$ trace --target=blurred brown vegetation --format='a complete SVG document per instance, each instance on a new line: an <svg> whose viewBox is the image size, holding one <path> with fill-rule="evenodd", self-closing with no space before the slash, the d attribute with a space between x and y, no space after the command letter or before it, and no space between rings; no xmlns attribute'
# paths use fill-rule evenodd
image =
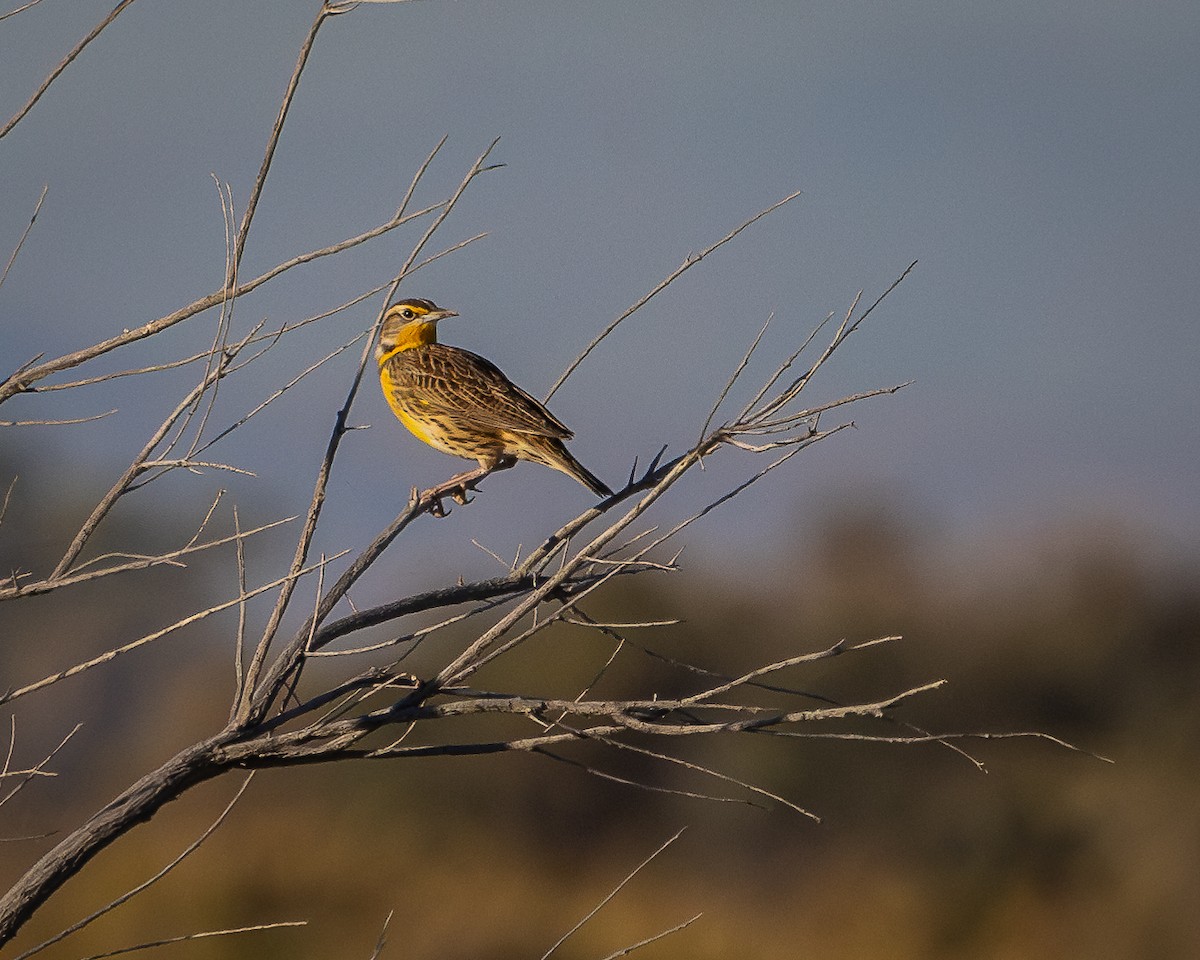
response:
<svg viewBox="0 0 1200 960"><path fill-rule="evenodd" d="M1139 534L1110 519L1080 519L1017 540L1003 535L953 542L887 499L862 496L794 517L795 536L766 544L754 583L731 581L709 567L618 582L588 611L601 619L685 618L680 625L631 632L628 655L649 680L668 673L638 647L732 675L777 656L898 632L906 639L789 673L787 683L835 699L878 695L944 676L950 685L907 705L898 718L937 731L1044 731L1116 762L1033 739L961 742L988 772L945 747L773 738L694 744L697 760L786 796L823 817L819 825L786 810L693 800L621 785L527 755L347 765L260 773L222 830L168 880L44 956L75 957L158 936L277 920L309 919L310 926L188 944L188 957L369 957L385 915L394 910L385 957L537 958L659 843L685 824L689 830L558 953L562 957L598 957L704 911L696 925L639 953L646 957L1177 958L1200 956L1200 770L1197 766L1200 581L1196 560L1163 560ZM52 765L60 776L32 784L0 813L4 838L67 829L169 753L222 722L232 688L229 618L211 622L16 704L16 765L33 761L81 719L87 726ZM159 591L195 592L195 607L232 592L230 577L195 567L22 600L0 609L0 686L35 677L157 624L154 600ZM55 897L18 940L18 952L143 880L195 839L231 797L237 784L228 778L198 788L105 853ZM7 462L2 479L22 475L0 535L0 570L48 561L84 508L45 465ZM578 691L606 650L592 632L562 627L521 651L525 689ZM634 756L584 751L575 756L645 784L741 796L691 772ZM0 881L8 883L53 839L3 842ZM567 646L578 661L577 676L544 675L543 645ZM127 513L120 537L167 538L174 534ZM30 490L64 497L50 510L28 511L20 498Z"/></svg>

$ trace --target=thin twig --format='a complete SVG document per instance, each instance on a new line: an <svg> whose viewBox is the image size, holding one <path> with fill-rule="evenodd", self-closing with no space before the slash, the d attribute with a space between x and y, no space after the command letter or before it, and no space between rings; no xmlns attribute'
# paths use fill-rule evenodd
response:
<svg viewBox="0 0 1200 960"><path fill-rule="evenodd" d="M200 380L165 418L127 468L100 501L82 525L52 573L49 579L61 578L67 573L101 522L125 493L132 482L142 471L143 465L181 417L185 415L194 402L206 391L214 380L224 374L225 354L223 354L222 363Z"/></svg>
<svg viewBox="0 0 1200 960"><path fill-rule="evenodd" d="M596 337L587 346L570 364L546 394L544 401L548 402L568 378L601 342L605 339L622 323L685 272L722 246L731 241L742 232L757 221L801 195L801 191L795 191L750 218L719 240L697 254L689 255L678 268L612 322Z"/></svg>
<svg viewBox="0 0 1200 960"><path fill-rule="evenodd" d="M25 686L0 694L0 705L7 703L110 661L124 654L158 640L178 630L243 602L248 599L286 584L289 580L295 580L317 569L319 565L312 565L265 584L230 600L219 603L181 619L166 627L109 650L102 654ZM331 561L343 556L344 552L331 557Z"/></svg>
<svg viewBox="0 0 1200 960"><path fill-rule="evenodd" d="M117 574L139 570L160 565L178 565L179 558L235 542L240 545L245 539L294 520L296 517L288 517L261 525L246 531L200 543L193 543L166 553L129 559L124 563L97 569L85 569L103 560L122 555L111 554L96 558L76 568L74 573L57 578L22 584L16 587L0 586L0 600L42 594L61 588Z"/></svg>
<svg viewBox="0 0 1200 960"><path fill-rule="evenodd" d="M323 5L315 17L301 46L294 69L281 102L278 114L269 137L260 168L250 192L242 219L234 238L232 259L226 279L226 289L235 288L236 273L241 262L251 225L270 170L274 155L291 105L320 28L328 16L328 12Z"/></svg>
<svg viewBox="0 0 1200 960"><path fill-rule="evenodd" d="M40 363L41 356L23 365L0 383L0 403L19 393L32 391L34 383L54 373L73 368L108 352L151 336L222 303L228 298L240 298L294 267L325 257L334 255L444 207L444 202L404 215L349 239L296 256L279 264L253 279L241 283L230 293L225 286L169 314L68 354Z"/></svg>
<svg viewBox="0 0 1200 960"><path fill-rule="evenodd" d="M30 219L23 231L3 271L0 275L0 286L2 286L15 260L34 225L48 191L48 183L43 187ZM10 16L20 10L4 15Z"/></svg>
<svg viewBox="0 0 1200 960"><path fill-rule="evenodd" d="M17 476L13 476L6 489L3 498L0 502L0 525L2 525L8 509L18 478Z"/></svg>
<svg viewBox="0 0 1200 960"><path fill-rule="evenodd" d="M225 936L283 928L308 926L309 920L301 921L282 921L248 926L207 931L150 941L89 956L81 960L104 960L111 957L172 944L221 936Z"/></svg>
<svg viewBox="0 0 1200 960"><path fill-rule="evenodd" d="M32 768L27 771L8 771L9 759L15 746L16 729L14 716L11 721L11 729L9 755L5 763L5 770L6 776L22 776L21 780L12 787L9 791L0 801L1 807L16 795L34 778L40 776L51 776L55 774L47 774L44 769L51 759L58 754L82 727L82 723L77 723L47 755Z"/></svg>
<svg viewBox="0 0 1200 960"><path fill-rule="evenodd" d="M342 344L311 364L272 393L252 409L231 423L208 440L193 453L202 452L210 447L242 426L272 403L298 384L305 378L352 346L362 338L364 334L360 333L348 341Z"/></svg>
<svg viewBox="0 0 1200 960"><path fill-rule="evenodd" d="M17 956L14 960L26 960L52 945L72 935L103 916L127 902L163 878L193 853L221 826L245 792L254 776L252 770L245 778L234 796L210 826L194 841L166 865L146 880L114 899L104 906L78 921L72 924L45 941Z"/></svg>
<svg viewBox="0 0 1200 960"><path fill-rule="evenodd" d="M293 557L292 570L297 569L305 562L325 500L325 491L342 438L348 430L349 412L357 395L373 345L368 339L342 405L336 415L324 458L319 466L312 497ZM320 606L318 626L372 562L421 511L419 503L404 510L336 583ZM239 723L251 719L253 691L257 685L269 650L289 605L295 581L281 591L250 665L247 686L237 713ZM266 689L254 707L254 719L260 720L284 684L297 668L309 641L313 626L306 625L281 653L265 682ZM416 244L391 285L393 293L433 234L452 211L471 182L482 173L493 168L483 165L498 142L498 138L479 156L436 218ZM385 302L372 329L372 336L381 323L387 305Z"/></svg>
<svg viewBox="0 0 1200 960"><path fill-rule="evenodd" d="M120 0L116 7L71 50L49 74L27 102L0 130L0 140L9 133L29 112L50 86L80 54L86 46L90 43L135 0ZM27 4L22 10L33 4Z"/></svg>
<svg viewBox="0 0 1200 960"><path fill-rule="evenodd" d="M679 838L686 828L681 828L640 863L623 879L573 927L569 930L542 956L541 960L547 960L575 933L589 921L647 866Z"/></svg>
<svg viewBox="0 0 1200 960"><path fill-rule="evenodd" d="M386 942L386 937L387 931L394 914L394 910L389 912L385 919L370 958L368 960L377 960L381 955Z"/></svg>
<svg viewBox="0 0 1200 960"><path fill-rule="evenodd" d="M53 426L74 425L99 421L118 412L116 408L91 416L67 419L47 420L36 420L14 421L0 420L0 426L6 427L43 426Z"/></svg>
<svg viewBox="0 0 1200 960"><path fill-rule="evenodd" d="M700 913L659 933L623 948L607 956L602 960L616 960L621 957L627 956L635 950L683 930L701 918L704 914Z"/></svg>
<svg viewBox="0 0 1200 960"><path fill-rule="evenodd" d="M717 412L736 382L745 370L771 323L775 315L771 313L753 340L735 369L728 379L705 420L700 432L701 439L707 435L711 424Z"/></svg>
<svg viewBox="0 0 1200 960"><path fill-rule="evenodd" d="M235 702L230 711L230 720L236 707L236 702L244 686L244 653L248 610L247 603L244 601L238 604L238 620L235 637L234 665L235 679ZM233 511L234 531L238 535L235 560L237 575L238 595L245 596L247 589L247 573L243 539L241 535L239 514L235 504Z"/></svg>
<svg viewBox="0 0 1200 960"><path fill-rule="evenodd" d="M557 753L543 746L530 747L530 752L581 770L589 775L605 781L647 792L681 798L687 800L747 806L760 810L765 810L764 805L745 797L735 797L701 792L673 786L664 786L616 774L580 760ZM582 737L577 738L569 731L559 735L565 740L586 739Z"/></svg>
<svg viewBox="0 0 1200 960"><path fill-rule="evenodd" d="M29 1L17 8L4 14L0 14L0 21L2 21L18 14L32 7L41 2L41 0L27 0Z"/></svg>

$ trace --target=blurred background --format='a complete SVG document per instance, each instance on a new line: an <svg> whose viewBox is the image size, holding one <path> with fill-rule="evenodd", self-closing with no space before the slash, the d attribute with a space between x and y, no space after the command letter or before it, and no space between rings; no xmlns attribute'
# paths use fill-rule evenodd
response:
<svg viewBox="0 0 1200 960"><path fill-rule="evenodd" d="M769 314L775 317L742 399L828 314L876 297L915 259L920 263L811 385L812 402L914 379L912 387L853 409L858 427L815 447L688 533L679 576L639 579L607 594L597 615L685 619L642 640L654 650L736 674L773 655L896 633L905 641L809 669L795 683L843 699L945 677L949 687L907 708L904 718L938 730L1045 731L1081 747L1077 754L1030 739L975 745L988 773L944 748L791 741L707 746L702 759L812 809L822 820L635 791L526 757L269 773L180 875L71 943L70 956L182 930L309 916L310 928L188 948L201 956L368 956L389 910L393 956L537 957L659 843L686 824L686 834L564 950L596 957L703 911L695 926L644 951L659 957L1194 957L1200 949L1198 730L1200 358L1199 12L1194 3L703 3L426 2L361 7L326 24L308 64L246 249L243 278L387 220L428 151L448 136L414 202L441 200L496 135L495 169L475 182L430 249L486 232L488 237L418 272L401 290L459 311L442 338L485 354L539 396L596 333L693 254L796 188L804 193L691 270L602 344L550 404L577 433L572 451L613 485L665 443L678 451L693 440L723 382ZM76 60L0 146L0 259L6 262L46 185L46 200L0 291L0 371L71 351L164 314L221 287L226 241L214 175L244 204L315 4L133 4ZM51 690L18 719L25 760L88 720L58 763L62 776L5 807L4 837L62 830L224 717L231 683L226 621ZM119 413L91 425L0 430L0 483L16 480L0 532L0 569L44 570L191 381L170 372L5 403L6 421ZM99 547L157 549L190 536L215 490L228 487L246 526L302 511L362 344L329 363L218 449L258 478L210 475L151 486L119 510ZM498 568L484 548L508 559L584 506L582 487L530 466L491 479L474 505L411 531L355 596L363 604ZM334 478L317 548L331 552L363 545L409 496L461 466L411 439L367 388ZM28 681L174 618L107 585L0 607L0 689ZM424 226L290 273L239 302L233 327L293 322L334 307L393 275ZM90 867L37 921L43 933L69 922L173 856L232 795L225 780L197 790ZM112 3L47 0L0 22L0 113L7 119ZM379 298L286 339L252 374L223 386L214 422L227 423L374 321ZM137 580L137 594L195 610L237 589L229 555ZM92 374L167 360L210 345L217 323L211 312L88 368ZM596 668L590 641L563 630L526 665L529 684L574 683ZM688 483L656 520L677 521L755 469L731 454ZM265 582L289 546L285 530L254 546L249 572ZM0 879L10 880L48 840L3 845ZM648 765L639 779L692 790L676 771Z"/></svg>

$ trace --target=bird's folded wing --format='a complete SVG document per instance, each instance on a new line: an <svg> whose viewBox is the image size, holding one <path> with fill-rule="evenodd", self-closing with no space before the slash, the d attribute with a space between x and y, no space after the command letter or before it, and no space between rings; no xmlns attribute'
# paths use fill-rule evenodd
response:
<svg viewBox="0 0 1200 960"><path fill-rule="evenodd" d="M426 353L420 366L397 363L390 372L394 389L411 397L418 397L423 407L431 413L441 413L483 429L508 430L568 440L574 434L539 402L514 384L491 361L462 349L433 344L425 348Z"/></svg>

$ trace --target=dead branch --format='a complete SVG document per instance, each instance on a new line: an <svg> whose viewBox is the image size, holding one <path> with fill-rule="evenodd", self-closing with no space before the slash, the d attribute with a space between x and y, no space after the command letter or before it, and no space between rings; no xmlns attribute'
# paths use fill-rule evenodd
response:
<svg viewBox="0 0 1200 960"><path fill-rule="evenodd" d="M216 831L224 822L245 793L255 775L251 772L244 779L234 796L212 823L190 844L168 863L147 879L83 918L70 925L43 942L19 955L13 960L26 960L56 943L70 936L119 907L161 880L199 849Z"/></svg>
<svg viewBox="0 0 1200 960"><path fill-rule="evenodd" d="M169 314L78 350L41 363L34 361L24 364L0 383L0 404L20 393L38 392L34 384L52 374L71 369L121 347L148 338L225 302L242 297L295 267L345 251L437 211L446 212L447 200L411 213L399 213L381 225L340 242L290 258L253 279L239 283L231 289L221 288ZM435 258L411 266L404 275L412 273ZM456 248L477 239L472 238L457 244ZM478 173L496 168L488 167Z"/></svg>
<svg viewBox="0 0 1200 960"><path fill-rule="evenodd" d="M0 272L0 287L2 287L19 253L35 224L43 203L48 192L48 185L44 185L30 218L2 272Z"/></svg>
<svg viewBox="0 0 1200 960"><path fill-rule="evenodd" d="M640 469L636 460L623 487L536 540L534 548L494 577L404 596L361 610L349 603L349 592L412 525L446 514L448 499L465 505L495 470L470 470L415 495L365 547L312 560L334 469L384 312L403 279L483 236L443 242L443 227L477 177L500 166L490 162L497 140L479 154L448 196L413 210L417 191L446 140L442 139L418 166L393 216L335 244L291 256L250 280L239 275L253 225L303 75L325 20L373 0L322 3L302 41L245 206L237 216L231 188L215 177L227 241L220 288L172 312L59 357L30 359L0 383L0 400L179 369L194 379L82 521L49 575L15 572L0 587L0 600L23 598L157 566L184 566L192 556L233 544L235 595L193 612L172 611L169 624L0 692L0 705L24 700L236 606L238 625L230 630L235 686L222 729L181 750L67 833L0 897L0 944L7 942L44 903L95 856L192 787L234 771L330 762L523 752L581 766L591 774L645 789L726 802L772 805L815 816L792 800L711 766L676 755L683 737L826 736L909 743L951 740L911 728L905 737L874 731L911 700L940 687L941 681L888 690L854 703L834 703L797 690L786 679L814 662L871 646L835 644L722 674L677 665L684 692L666 699L646 694L614 700L597 695L598 683L625 665L623 630L673 623L671 618L631 623L598 621L583 608L615 578L675 571L681 534L813 445L848 428L842 408L895 392L905 384L809 403L804 392L815 374L906 275L911 266L864 311L855 297L829 341L810 361L810 350L832 316L748 389L770 328L765 322L717 394L691 443L669 458L665 446ZM331 423L289 559L255 587L247 573L247 544L287 520L244 526L235 508L232 535L210 531L220 494L186 543L154 554L115 550L84 558L119 501L161 477L203 470L247 472L211 449L355 344L362 348ZM266 320L235 334L241 299L289 270L351 249L408 224L421 229L390 280L324 313L266 330ZM548 629L579 623L616 641L573 698L530 689L492 689L488 669ZM219 424L217 400L225 379L246 369L297 329L384 292L373 323L266 388L258 401ZM97 375L93 366L69 382L41 383L215 308L217 313L208 350ZM681 482L714 456L740 457L750 464L743 477L682 520L661 525L653 514ZM551 397L608 336L693 266L799 195L797 191L757 213L676 268L593 338L549 389ZM708 793L634 779L572 756L581 744L596 748L607 758L637 756L719 785ZM126 902L177 866L221 825L232 803L201 836L155 875L21 956L30 957ZM62 744L29 770L14 770L15 721L0 776L15 784L5 799L43 775ZM132 0L125 0L62 61L0 135L20 121L67 66ZM411 653L429 638L454 630L466 636L421 667ZM280 925L183 935L108 952L106 956L157 945ZM626 885L642 863L548 952L546 958ZM272 596L261 630L252 627L254 596ZM723 412L731 397L745 393L753 398L737 413ZM690 920L611 955L617 957L689 924ZM41 208L41 198L8 263L14 261ZM6 425L44 426L75 421L13 420ZM311 591L297 594L298 581L312 572ZM385 625L390 634L382 640L363 631ZM326 669L306 669L319 656Z"/></svg>
<svg viewBox="0 0 1200 960"><path fill-rule="evenodd" d="M85 47L98 37L100 33L116 19L135 0L121 0L114 9L68 53L50 73L25 104L0 130L0 140L8 134L30 111L51 85L82 52ZM5 16L10 16L28 8L33 3L28 3Z"/></svg>
<svg viewBox="0 0 1200 960"><path fill-rule="evenodd" d="M639 864L602 899L573 927L569 930L542 956L541 960L547 960L575 933L585 925L631 881L646 867L678 839L684 831L680 829Z"/></svg>
<svg viewBox="0 0 1200 960"><path fill-rule="evenodd" d="M909 699L941 684L925 684L866 703L771 710L729 695L754 687L762 678L841 651L836 647L788 658L707 685L689 696L672 700L572 700L466 689L463 684L484 666L574 613L580 601L612 577L673 567L651 556L687 526L802 450L846 425L818 429L819 418L844 404L895 390L868 392L794 411L790 406L817 369L862 319L848 316L821 358L804 377L764 392L736 418L709 428L691 448L667 462L656 456L620 490L554 532L503 577L422 594L331 620L330 616L352 586L394 540L423 514L437 514L438 497L415 497L329 587L319 584L313 609L288 642L272 655L271 644L300 576L327 563L306 564L307 551L321 511L328 477L365 364L366 351L335 423L295 555L287 575L99 657L10 693L5 699L20 697L144 644L191 621L245 601L252 593L279 588L273 613L242 675L230 722L219 734L186 750L135 785L42 858L0 904L0 940L84 862L180 792L231 769L369 759L522 751L542 753L585 740L636 751L628 736L662 738L770 733L855 718L880 718ZM504 608L499 618L426 679L399 672L399 660L299 697L295 707L280 710L286 692L299 692L305 661L332 641L373 625L400 620L416 611L476 604L443 620L445 625L496 607ZM781 457L657 538L629 531L689 471L721 449L784 450ZM464 716L508 716L530 720L542 729L533 736L407 744L402 736L380 746L365 741L388 730L409 730ZM150 460L150 450L232 360L233 349L215 341L218 358L135 461L135 467L113 488L118 494ZM724 779L807 814L792 802L698 764L695 771ZM484 151L452 200L486 167ZM749 366L741 362L720 394L723 399ZM391 690L393 701L356 713ZM600 527L574 547L571 541L593 524ZM427 233L409 256L408 269L431 234ZM667 753L650 751L665 762L683 762ZM67 570L79 552L68 552ZM769 433L767 442L750 441Z"/></svg>

